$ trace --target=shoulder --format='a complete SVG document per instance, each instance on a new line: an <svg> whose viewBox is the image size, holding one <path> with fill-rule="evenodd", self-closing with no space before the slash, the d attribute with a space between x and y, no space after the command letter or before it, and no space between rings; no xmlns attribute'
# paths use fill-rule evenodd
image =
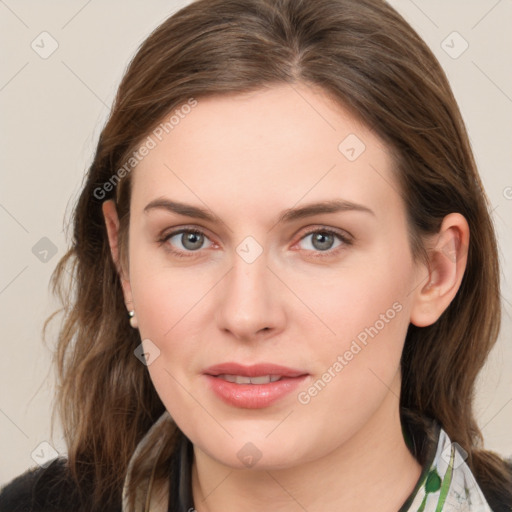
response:
<svg viewBox="0 0 512 512"><path fill-rule="evenodd" d="M86 510L86 505L80 497L77 488L72 479L65 458L58 458L45 468L39 467L30 469L2 487L0 491L0 512L53 512Z"/></svg>

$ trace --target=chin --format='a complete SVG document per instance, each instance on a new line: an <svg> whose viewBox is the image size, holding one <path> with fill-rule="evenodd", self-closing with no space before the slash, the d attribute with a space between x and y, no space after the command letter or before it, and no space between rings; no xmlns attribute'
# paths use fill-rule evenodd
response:
<svg viewBox="0 0 512 512"><path fill-rule="evenodd" d="M307 453L304 452L304 445L300 445L300 450L295 446L283 446L283 438L277 438L273 440L266 439L261 434L252 436L248 435L238 436L233 432L235 437L227 442L213 444L211 438L207 439L205 443L198 443L198 447L211 458L224 465L233 469L272 470L288 469L308 460ZM310 459L314 459L313 450Z"/></svg>

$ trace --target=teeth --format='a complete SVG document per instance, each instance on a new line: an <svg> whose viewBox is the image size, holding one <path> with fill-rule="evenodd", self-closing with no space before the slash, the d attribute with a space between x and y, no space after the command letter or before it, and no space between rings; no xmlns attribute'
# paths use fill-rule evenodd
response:
<svg viewBox="0 0 512 512"><path fill-rule="evenodd" d="M281 379L281 376L277 375L269 375L253 377L234 375L222 374L217 377L230 382L240 384L267 384L271 382L275 382Z"/></svg>

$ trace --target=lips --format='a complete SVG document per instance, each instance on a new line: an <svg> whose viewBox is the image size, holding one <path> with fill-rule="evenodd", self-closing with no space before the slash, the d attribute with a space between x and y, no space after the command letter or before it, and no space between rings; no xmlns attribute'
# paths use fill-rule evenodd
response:
<svg viewBox="0 0 512 512"><path fill-rule="evenodd" d="M307 378L308 373L302 370L282 366L269 363L263 363L247 366L231 362L211 366L203 372L211 390L224 402L236 407L254 409L266 407L280 399L292 391Z"/></svg>

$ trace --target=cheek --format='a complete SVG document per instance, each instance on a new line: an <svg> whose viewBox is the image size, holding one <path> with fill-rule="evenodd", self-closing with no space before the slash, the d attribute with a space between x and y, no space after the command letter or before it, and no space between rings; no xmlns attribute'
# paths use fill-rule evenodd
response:
<svg viewBox="0 0 512 512"><path fill-rule="evenodd" d="M369 415L377 409L392 388L400 367L400 361L410 316L411 287L414 277L414 266L406 251L399 254L390 253L388 257L382 257L383 251L376 255L373 261L366 260L351 267L349 272L340 273L340 278L327 283L311 297L314 309L331 331L322 337L322 343L317 343L315 351L315 380L303 389L297 400L306 407L310 418L319 423L332 425L333 436L340 425L357 430ZM308 326L302 325L303 332L311 332L313 319ZM315 318L317 330L321 324ZM399 389L393 389L393 393L399 394Z"/></svg>
<svg viewBox="0 0 512 512"><path fill-rule="evenodd" d="M394 280L386 278L364 280L365 286L360 286L362 281L354 278L354 284L347 280L344 291L332 289L331 301L325 301L324 318L336 334L323 336L320 343L312 338L312 342L316 341L314 353L316 374L309 384L298 392L297 399L301 413L306 415L311 429L322 429L325 436L325 451L329 448L329 439L346 439L359 430L372 415L381 408L384 401L399 395L400 388L396 385L403 345L409 323L409 306L405 299L402 286Z"/></svg>
<svg viewBox="0 0 512 512"><path fill-rule="evenodd" d="M204 422L204 414L190 394L190 378L198 367L197 356L201 353L200 340L200 329L196 321L201 313L201 301L208 289L207 284L200 280L192 279L186 274L178 270L147 265L148 259L134 257L132 261L131 286L139 324L139 331L142 340L150 340L157 347L158 355L147 368L154 387L164 405L181 427L191 432L196 423Z"/></svg>
<svg viewBox="0 0 512 512"><path fill-rule="evenodd" d="M400 350L409 322L409 309L412 296L411 291L414 286L414 269L411 259L406 251L394 253L383 249L359 258L352 264L342 267L336 272L329 271L322 276L318 274L313 284L311 277L294 276L295 290L297 294L315 315L304 316L302 328L311 331L314 324L323 340L324 353L344 351L349 349L351 342L356 339L364 346L374 339L379 339L379 346L386 345L388 349Z"/></svg>

